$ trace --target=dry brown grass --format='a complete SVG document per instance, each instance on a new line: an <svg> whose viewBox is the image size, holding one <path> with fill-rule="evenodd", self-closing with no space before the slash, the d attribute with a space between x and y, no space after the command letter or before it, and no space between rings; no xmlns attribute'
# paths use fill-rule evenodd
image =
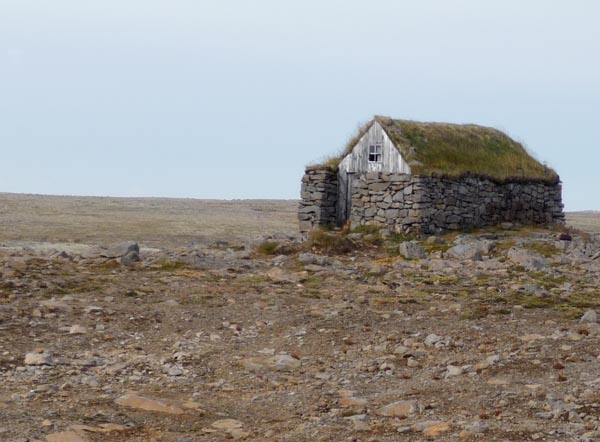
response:
<svg viewBox="0 0 600 442"><path fill-rule="evenodd" d="M33 241L66 242L93 244L107 244L128 240L136 240L148 246L160 247L166 245L174 246L211 240L241 241L250 240L262 235L273 234L292 235L297 234L297 200L239 200L233 201L182 199L49 196L0 193L0 241Z"/></svg>
<svg viewBox="0 0 600 442"><path fill-rule="evenodd" d="M581 211L579 212L572 212L566 213L566 218L567 226L586 232L591 233L600 233L600 211Z"/></svg>

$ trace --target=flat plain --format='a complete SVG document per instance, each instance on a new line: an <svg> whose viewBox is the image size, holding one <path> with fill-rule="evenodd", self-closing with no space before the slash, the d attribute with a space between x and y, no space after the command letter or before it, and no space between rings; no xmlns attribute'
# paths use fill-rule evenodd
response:
<svg viewBox="0 0 600 442"><path fill-rule="evenodd" d="M297 234L296 210L299 203L295 200L210 200L155 198L125 198L29 195L0 193L0 241L20 241L73 242L97 244L108 244L133 238L149 246L177 246L195 242L207 242L217 240L241 241L263 235L293 235Z"/></svg>
<svg viewBox="0 0 600 442"><path fill-rule="evenodd" d="M95 198L0 194L0 440L23 442L166 441L354 441L387 442L400 440L563 441L600 441L600 328L595 310L600 309L600 216L593 212L570 213L566 218L571 229L527 227L449 233L428 238L385 237L368 229L351 234L320 232L304 242L297 239L296 201L217 201L133 198Z"/></svg>

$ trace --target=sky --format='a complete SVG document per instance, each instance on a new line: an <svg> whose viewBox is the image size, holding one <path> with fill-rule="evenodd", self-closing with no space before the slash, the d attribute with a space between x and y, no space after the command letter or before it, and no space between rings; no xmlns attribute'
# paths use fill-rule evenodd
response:
<svg viewBox="0 0 600 442"><path fill-rule="evenodd" d="M471 123L497 127L523 143L535 157L555 168L562 179L565 210L600 210L600 25L600 2L593 0L423 0L415 1L393 0L0 0L0 192L51 194L207 198L230 199L265 198L298 199L304 166L338 152L359 125L377 115L414 120Z"/></svg>

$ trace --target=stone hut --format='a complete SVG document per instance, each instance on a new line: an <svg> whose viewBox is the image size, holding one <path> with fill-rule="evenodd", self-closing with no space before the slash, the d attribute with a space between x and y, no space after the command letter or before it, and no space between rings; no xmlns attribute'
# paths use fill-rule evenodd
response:
<svg viewBox="0 0 600 442"><path fill-rule="evenodd" d="M305 233L319 225L343 225L350 222L352 229L363 224L389 229L393 232L436 233L448 230L488 226L508 222L545 225L564 222L560 179L556 172L531 157L523 146L498 130L481 126L438 123L425 123L380 117L375 117L350 141L342 154L324 164L307 167L302 182L301 201L299 209L300 230Z"/></svg>

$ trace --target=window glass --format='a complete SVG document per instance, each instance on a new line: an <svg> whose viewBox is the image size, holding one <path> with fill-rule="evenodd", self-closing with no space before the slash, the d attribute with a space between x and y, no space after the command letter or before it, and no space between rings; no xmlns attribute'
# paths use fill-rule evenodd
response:
<svg viewBox="0 0 600 442"><path fill-rule="evenodd" d="M369 162L373 162L378 163L382 162L382 145L380 144L376 144L374 145L370 145L369 148Z"/></svg>

